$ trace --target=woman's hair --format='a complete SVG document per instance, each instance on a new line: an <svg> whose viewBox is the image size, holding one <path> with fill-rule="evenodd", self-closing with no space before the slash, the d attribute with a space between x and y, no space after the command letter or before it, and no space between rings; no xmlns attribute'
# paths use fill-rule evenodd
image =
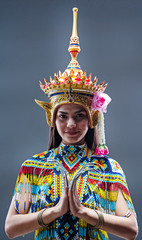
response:
<svg viewBox="0 0 142 240"><path fill-rule="evenodd" d="M95 128L88 128L88 130L86 134L85 138L87 145L89 148L94 150L99 143L97 129L97 127L93 127ZM55 127L51 127L50 129L49 136L49 144L48 148L49 150L53 148L57 148L60 144L62 140L62 139L58 132L56 128L56 125Z"/></svg>

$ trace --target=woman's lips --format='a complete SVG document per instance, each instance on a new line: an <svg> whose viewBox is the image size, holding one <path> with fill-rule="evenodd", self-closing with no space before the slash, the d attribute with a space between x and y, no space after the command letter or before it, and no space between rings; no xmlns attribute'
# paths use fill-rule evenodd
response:
<svg viewBox="0 0 142 240"><path fill-rule="evenodd" d="M66 134L71 135L75 135L79 133L79 131L75 131L71 132L67 131L69 132L65 132Z"/></svg>

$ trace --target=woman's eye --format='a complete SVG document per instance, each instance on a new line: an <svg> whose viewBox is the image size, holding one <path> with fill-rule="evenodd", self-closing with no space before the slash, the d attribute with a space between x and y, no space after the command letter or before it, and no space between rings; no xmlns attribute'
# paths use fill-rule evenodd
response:
<svg viewBox="0 0 142 240"><path fill-rule="evenodd" d="M64 114L62 114L58 116L60 117L58 118L62 119L66 119L68 117Z"/></svg>
<svg viewBox="0 0 142 240"><path fill-rule="evenodd" d="M82 113L80 113L75 116L75 117L77 120L82 119L86 117L86 115Z"/></svg>

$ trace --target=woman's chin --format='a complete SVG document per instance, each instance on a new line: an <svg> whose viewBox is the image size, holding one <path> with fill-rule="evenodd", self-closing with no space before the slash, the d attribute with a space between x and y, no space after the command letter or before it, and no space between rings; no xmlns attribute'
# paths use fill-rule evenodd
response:
<svg viewBox="0 0 142 240"><path fill-rule="evenodd" d="M63 139L62 142L66 145L80 145L85 143L85 139L83 138L84 139L75 138L71 138L71 137L67 139Z"/></svg>

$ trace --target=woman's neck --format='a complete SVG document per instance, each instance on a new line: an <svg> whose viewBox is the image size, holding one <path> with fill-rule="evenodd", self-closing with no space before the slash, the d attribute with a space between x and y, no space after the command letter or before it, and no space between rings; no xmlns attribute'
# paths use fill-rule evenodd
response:
<svg viewBox="0 0 142 240"><path fill-rule="evenodd" d="M60 142L64 145L68 145L69 146L73 145L76 146L80 146L85 144L85 138L83 138L83 139L77 142L70 143L63 140Z"/></svg>
<svg viewBox="0 0 142 240"><path fill-rule="evenodd" d="M85 143L87 142L79 143L71 143L73 144L64 143L62 140L61 145L66 146L75 146L82 147L87 144Z"/></svg>

